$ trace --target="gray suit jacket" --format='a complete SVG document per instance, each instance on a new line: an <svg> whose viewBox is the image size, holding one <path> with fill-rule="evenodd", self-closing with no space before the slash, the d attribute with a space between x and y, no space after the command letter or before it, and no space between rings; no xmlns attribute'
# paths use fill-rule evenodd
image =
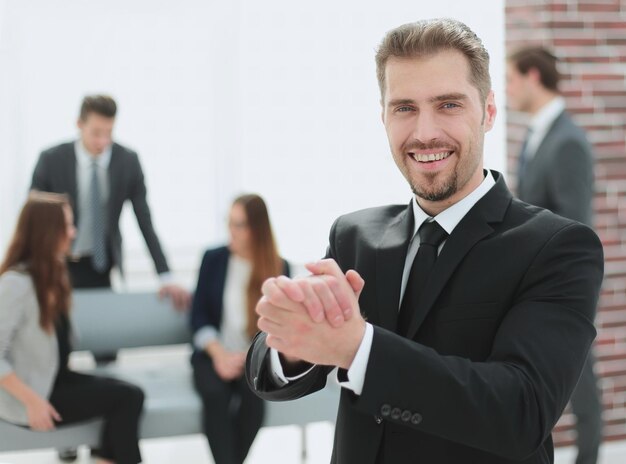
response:
<svg viewBox="0 0 626 464"><path fill-rule="evenodd" d="M590 146L582 129L573 122L567 112L563 112L556 119L538 148L534 156L526 165L525 173L519 177L518 192L519 198L525 202L548 209L559 215L588 225L592 225L592 202L594 187L593 157Z"/></svg>
<svg viewBox="0 0 626 464"><path fill-rule="evenodd" d="M146 199L147 193L142 169L136 153L114 142L109 167L109 191L107 227L107 237L113 260L113 264L123 271L122 262L122 239L119 226L121 212L126 199L131 201L140 228L158 273L168 272L169 268L158 238L153 227L150 210ZM79 218L76 161L74 142L69 142L51 148L42 152L33 174L31 189L49 192L68 194L71 199L76 224Z"/></svg>
<svg viewBox="0 0 626 464"><path fill-rule="evenodd" d="M39 306L31 277L28 273L14 270L10 270L0 276L0 378L13 372L25 383L42 397L48 398L58 371L59 351L55 332L46 333L39 324L40 315ZM4 389L0 387L0 419L23 425L29 425L25 406Z"/></svg>

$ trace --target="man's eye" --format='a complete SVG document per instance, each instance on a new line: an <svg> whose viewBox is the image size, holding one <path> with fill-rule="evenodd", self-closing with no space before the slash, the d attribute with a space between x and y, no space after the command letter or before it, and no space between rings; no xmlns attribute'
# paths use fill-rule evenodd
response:
<svg viewBox="0 0 626 464"><path fill-rule="evenodd" d="M456 103L448 102L449 103L444 103L442 106L442 108L447 109L451 109L458 108L461 106Z"/></svg>
<svg viewBox="0 0 626 464"><path fill-rule="evenodd" d="M407 112L412 110L412 108L408 106L404 106L397 108L397 111L400 112Z"/></svg>

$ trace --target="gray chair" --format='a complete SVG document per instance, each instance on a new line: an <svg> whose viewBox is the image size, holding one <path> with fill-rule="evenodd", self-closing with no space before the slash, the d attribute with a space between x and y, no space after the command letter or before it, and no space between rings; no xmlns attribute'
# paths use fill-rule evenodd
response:
<svg viewBox="0 0 626 464"><path fill-rule="evenodd" d="M168 301L162 301L153 293L116 293L109 290L76 290L73 295L73 321L77 338L76 351L89 351L95 355L110 355L121 349L188 344L191 337L188 326L188 315L173 310ZM140 433L140 438L155 438L202 433L201 414L201 402L193 387L191 365L186 360L153 365L136 367L124 366L117 363L97 367L94 372L127 380L142 387L146 395L144 413L142 417ZM61 427L51 432L37 432L0 421L0 452L30 449L75 447L81 445L97 446L102 422L96 419L85 423ZM329 381L329 386L323 390L300 400L282 403L268 403L264 426L298 425L303 429L303 459L306 455L305 428L308 423L335 420L340 390L334 381Z"/></svg>

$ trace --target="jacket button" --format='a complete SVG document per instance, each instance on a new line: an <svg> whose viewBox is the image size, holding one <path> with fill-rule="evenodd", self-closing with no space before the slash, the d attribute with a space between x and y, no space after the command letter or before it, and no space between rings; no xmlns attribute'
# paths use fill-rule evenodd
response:
<svg viewBox="0 0 626 464"><path fill-rule="evenodd" d="M393 408L391 412L391 417L393 420L397 420L400 418L401 414L401 410L398 408Z"/></svg>
<svg viewBox="0 0 626 464"><path fill-rule="evenodd" d="M416 413L412 415L410 420L413 425L417 425L421 423L422 421L422 417L420 414Z"/></svg>
<svg viewBox="0 0 626 464"><path fill-rule="evenodd" d="M381 413L383 417L387 417L390 415L391 411L391 406L387 404L384 404L381 408Z"/></svg>
<svg viewBox="0 0 626 464"><path fill-rule="evenodd" d="M381 416L376 415L375 417L374 415L374 419L376 423L376 424L380 425L381 424L383 420Z"/></svg>
<svg viewBox="0 0 626 464"><path fill-rule="evenodd" d="M404 410L401 415L401 420L405 422L407 422L411 419L412 415L411 411L408 410Z"/></svg>

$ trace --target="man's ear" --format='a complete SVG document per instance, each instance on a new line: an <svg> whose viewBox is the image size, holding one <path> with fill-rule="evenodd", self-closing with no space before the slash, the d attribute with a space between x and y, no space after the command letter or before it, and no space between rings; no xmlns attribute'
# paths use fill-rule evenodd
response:
<svg viewBox="0 0 626 464"><path fill-rule="evenodd" d="M541 85L541 76L540 72L537 68L531 67L526 74L527 78L528 78L535 84Z"/></svg>
<svg viewBox="0 0 626 464"><path fill-rule="evenodd" d="M487 132L491 130L495 122L495 119L497 114L497 110L495 102L495 96L493 90L490 90L485 102L484 119L484 132Z"/></svg>

